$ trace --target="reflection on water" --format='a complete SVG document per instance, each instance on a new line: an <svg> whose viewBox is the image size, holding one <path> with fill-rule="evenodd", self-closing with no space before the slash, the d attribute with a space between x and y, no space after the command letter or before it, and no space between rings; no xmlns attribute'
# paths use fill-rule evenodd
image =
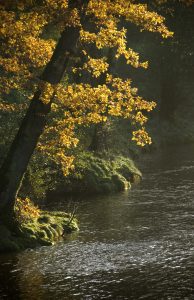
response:
<svg viewBox="0 0 194 300"><path fill-rule="evenodd" d="M23 299L27 300L64 299L183 299L194 299L194 163L194 146L180 148L172 148L154 156L144 156L144 162L140 163L145 178L141 185L134 187L131 191L112 196L89 199L80 201L78 215L81 225L81 231L77 236L69 238L64 242L52 247L43 247L39 249L25 251L18 255L0 256L0 299ZM60 209L64 207L63 200L58 200L53 206L57 205Z"/></svg>

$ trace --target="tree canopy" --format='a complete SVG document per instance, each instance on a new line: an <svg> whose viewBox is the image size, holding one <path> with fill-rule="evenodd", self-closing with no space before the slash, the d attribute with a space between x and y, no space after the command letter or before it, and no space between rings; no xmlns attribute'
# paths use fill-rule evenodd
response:
<svg viewBox="0 0 194 300"><path fill-rule="evenodd" d="M1 20L0 31L1 40L0 49L0 70L1 74L0 81L1 92L4 99L11 90L17 90L25 95L26 99L31 100L36 89L41 91L40 99L44 105L51 105L53 113L52 124L47 125L45 132L39 144L39 149L62 164L65 175L72 164L73 157L65 155L64 149L75 145L79 142L75 135L75 128L79 125L87 125L93 123L105 122L109 116L127 118L135 125L132 138L139 145L151 144L151 140L145 128L145 124L148 118L146 113L152 110L156 105L154 101L149 102L138 95L137 89L133 87L130 79L125 79L111 75L111 69L105 51L110 48L114 49L115 59L124 58L127 64L135 68L147 68L148 62L142 62L138 54L133 49L129 48L126 36L127 30L124 24L128 22L137 25L140 29L158 33L164 38L172 37L173 33L169 31L165 24L165 18L154 11L148 9L148 5L127 0L78 1L56 0L23 0L19 1L0 1L0 16ZM71 59L68 70L62 80L57 80L54 75L48 80L42 77L43 68L49 69L49 63L53 56L57 47L60 36L65 31L71 32L72 28L77 30L76 46L72 48L70 39L64 50L64 55ZM82 82L83 72L87 72L89 76L95 78L89 83ZM75 73L80 77L80 83L75 83L72 79ZM75 67L74 61L79 61L79 67ZM72 31L72 39L75 32ZM165 3L167 1L156 1Z"/></svg>

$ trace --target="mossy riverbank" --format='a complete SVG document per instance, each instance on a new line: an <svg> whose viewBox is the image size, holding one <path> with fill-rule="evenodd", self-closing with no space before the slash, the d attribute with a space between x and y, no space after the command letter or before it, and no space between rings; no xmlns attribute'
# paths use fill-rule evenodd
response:
<svg viewBox="0 0 194 300"><path fill-rule="evenodd" d="M10 230L6 227L4 225L0 225L0 253L19 251L23 250L27 248L34 248L40 246L47 246L52 245L58 241L62 239L68 234L74 231L78 231L78 223L76 219L69 214L62 212L55 212L41 211L38 217L29 220L23 223L19 224L15 230Z"/></svg>
<svg viewBox="0 0 194 300"><path fill-rule="evenodd" d="M66 178L62 177L56 190L64 196L67 195L78 195L84 197L84 195L109 194L125 190L131 188L131 184L137 183L141 180L142 174L135 165L132 159L122 156L111 156L96 155L93 153L84 151L75 162L75 170ZM14 251L20 251L29 248L34 248L40 246L52 245L62 239L68 234L78 230L78 221L70 214L62 212L55 212L41 211L27 198L22 200L18 198L16 209L19 221L16 230L10 229L0 224L0 252L2 253ZM53 199L51 194L51 199Z"/></svg>
<svg viewBox="0 0 194 300"><path fill-rule="evenodd" d="M83 154L79 156L75 163L75 171L66 178L61 183L59 189L61 193L72 195L80 195L103 194L107 194L122 191L126 189L130 189L132 183L137 183L141 180L142 176L141 172L139 170L135 165L132 159L122 156L108 156L110 157L97 156L89 152L83 152Z"/></svg>

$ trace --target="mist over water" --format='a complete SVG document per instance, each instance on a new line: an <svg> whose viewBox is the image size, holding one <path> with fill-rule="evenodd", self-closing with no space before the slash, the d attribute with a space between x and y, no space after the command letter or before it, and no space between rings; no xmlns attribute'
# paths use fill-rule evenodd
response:
<svg viewBox="0 0 194 300"><path fill-rule="evenodd" d="M145 155L139 164L144 176L142 183L131 190L115 195L95 197L80 201L77 214L80 221L80 232L70 237L65 241L51 247L44 247L34 250L28 250L16 255L0 255L0 299L23 299L27 300L66 299L194 299L194 144L193 146L173 147L164 150L156 154ZM52 207L64 210L64 201L57 198Z"/></svg>

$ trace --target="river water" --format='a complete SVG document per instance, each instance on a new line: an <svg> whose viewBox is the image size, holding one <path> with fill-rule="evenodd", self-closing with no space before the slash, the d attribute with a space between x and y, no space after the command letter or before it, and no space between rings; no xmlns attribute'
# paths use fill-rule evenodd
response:
<svg viewBox="0 0 194 300"><path fill-rule="evenodd" d="M80 221L80 232L52 247L44 247L34 250L28 250L16 255L0 255L0 299L44 300L49 299L134 299L194 299L194 145L169 148L153 155L145 155L143 160L139 164L144 176L142 183L129 191L114 195L97 197L80 201L77 214ZM64 209L64 202L61 198L56 200L59 209Z"/></svg>

